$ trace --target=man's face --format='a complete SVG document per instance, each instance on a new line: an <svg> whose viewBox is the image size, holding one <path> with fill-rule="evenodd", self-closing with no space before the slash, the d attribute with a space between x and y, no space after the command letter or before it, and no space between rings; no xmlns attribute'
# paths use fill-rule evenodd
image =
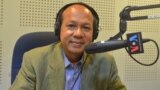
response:
<svg viewBox="0 0 160 90"><path fill-rule="evenodd" d="M92 38L93 32L93 16L91 12L86 8L84 6L78 5L73 5L69 7L63 12L62 19L62 23L60 33L60 39L62 43L64 50L67 55L82 55L82 54L84 50L85 46L92 42L93 36Z"/></svg>

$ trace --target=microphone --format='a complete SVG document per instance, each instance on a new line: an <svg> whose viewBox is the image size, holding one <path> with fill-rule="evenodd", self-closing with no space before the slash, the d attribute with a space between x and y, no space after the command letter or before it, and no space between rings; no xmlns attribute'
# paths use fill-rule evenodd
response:
<svg viewBox="0 0 160 90"><path fill-rule="evenodd" d="M89 44L90 45L86 46L85 51L90 54L93 53L99 53L103 52L110 51L123 48L130 46L129 45L127 40L111 40L113 41L109 40L111 41L100 41L95 43ZM150 41L150 39L142 39L142 43L144 43Z"/></svg>

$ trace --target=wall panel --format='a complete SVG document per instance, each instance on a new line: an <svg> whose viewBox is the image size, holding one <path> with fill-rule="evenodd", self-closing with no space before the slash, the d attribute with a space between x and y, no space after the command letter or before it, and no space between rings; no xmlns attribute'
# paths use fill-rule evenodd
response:
<svg viewBox="0 0 160 90"><path fill-rule="evenodd" d="M3 90L8 90L9 86L10 86L12 57L14 46L18 38L24 34L31 32L48 31L54 31L54 22L58 11L61 7L67 3L74 2L78 1L87 3L93 7L98 13L100 18L100 22L99 29L100 30L98 38L94 41L106 40L113 36L119 32L119 13L125 6L129 5L133 6L137 5L139 6L155 4L160 4L160 0L0 0L0 88ZM117 50L109 52L115 56L117 67L118 65L119 74L122 81L127 86L127 90L159 90L160 86L159 87L160 79L160 60L155 65L147 67L139 64L132 60L124 49L119 49L121 50ZM149 38L155 40L160 46L160 19L152 20L128 21L127 24L127 32L122 36L125 40L127 33L138 32L142 32L142 38ZM144 49L145 53L136 55L134 57L144 63L151 63L156 57L157 52L155 45L151 42L144 44ZM152 14L160 14L160 8L155 9L131 12L132 17L133 16L145 15Z"/></svg>

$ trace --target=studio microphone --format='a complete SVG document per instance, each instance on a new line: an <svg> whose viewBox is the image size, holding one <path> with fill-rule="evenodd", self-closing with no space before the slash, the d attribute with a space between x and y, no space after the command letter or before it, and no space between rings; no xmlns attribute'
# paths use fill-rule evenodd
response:
<svg viewBox="0 0 160 90"><path fill-rule="evenodd" d="M128 47L128 52L131 54L135 54L142 53L144 52L143 47L143 43L150 41L150 39L142 39L142 35L141 32L134 32L136 33L131 33L127 34L127 40L115 40L101 41L94 43L91 44L87 46L85 50L86 50L87 53L99 53L109 51L118 49Z"/></svg>
<svg viewBox="0 0 160 90"><path fill-rule="evenodd" d="M95 43L89 44L91 45L86 46L85 51L88 53L99 53L103 52L110 51L118 49L124 48L129 46L129 44L127 40L112 40L108 41L100 41ZM142 43L144 43L150 41L150 39L142 39Z"/></svg>

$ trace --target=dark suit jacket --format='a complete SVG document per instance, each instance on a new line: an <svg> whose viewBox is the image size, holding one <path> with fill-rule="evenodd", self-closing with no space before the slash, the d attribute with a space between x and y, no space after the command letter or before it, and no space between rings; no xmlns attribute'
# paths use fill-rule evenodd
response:
<svg viewBox="0 0 160 90"><path fill-rule="evenodd" d="M10 88L9 90L64 90L65 84L65 70L63 56L62 52L61 43L55 43L57 44L53 44L46 46L34 49L24 54L22 66L14 82ZM94 54L90 54L84 53L84 59L86 59L86 61L83 68L81 78L81 89L84 90L126 90L124 86L121 82L117 72L117 68L113 57L110 55L106 53Z"/></svg>

